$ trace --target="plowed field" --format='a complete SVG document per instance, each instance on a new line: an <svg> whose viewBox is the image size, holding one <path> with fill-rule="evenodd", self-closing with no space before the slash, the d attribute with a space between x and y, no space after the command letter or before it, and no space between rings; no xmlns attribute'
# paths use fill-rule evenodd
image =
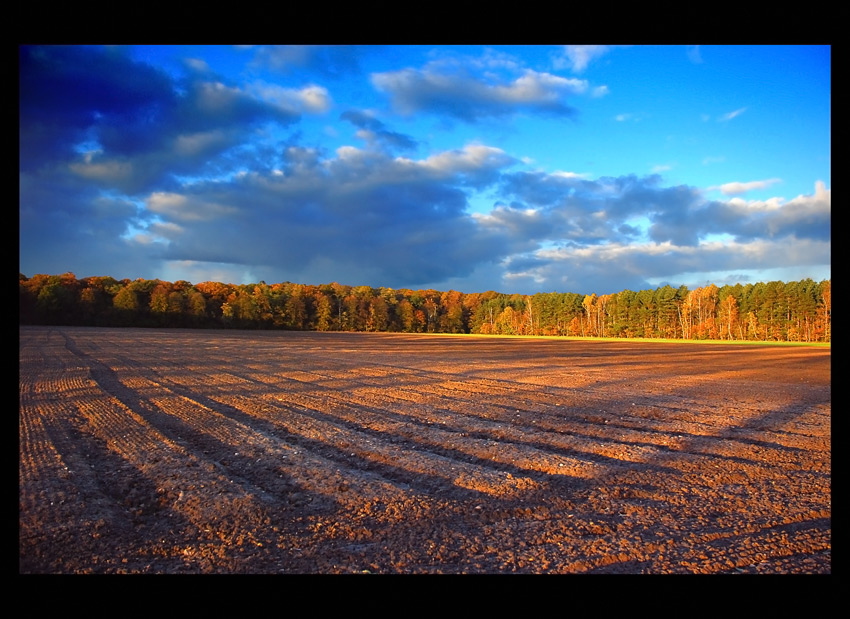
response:
<svg viewBox="0 0 850 619"><path fill-rule="evenodd" d="M831 354L828 348L450 337L420 335L20 327L19 496L19 572L32 573L831 573Z"/></svg>

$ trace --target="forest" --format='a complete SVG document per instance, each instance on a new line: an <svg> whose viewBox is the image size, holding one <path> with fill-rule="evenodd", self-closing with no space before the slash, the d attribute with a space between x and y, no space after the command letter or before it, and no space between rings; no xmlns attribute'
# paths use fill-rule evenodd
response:
<svg viewBox="0 0 850 619"><path fill-rule="evenodd" d="M288 282L245 284L170 282L154 279L118 280L104 275L79 279L71 272L60 275L39 274L19 277L19 320L22 325L73 325L84 326L266 329L579 336L587 337L652 338L806 342L831 342L831 282L810 280L700 287L692 290L665 285L654 290L626 291L604 295L550 292L531 295L514 294L380 288L337 284L307 285Z"/></svg>

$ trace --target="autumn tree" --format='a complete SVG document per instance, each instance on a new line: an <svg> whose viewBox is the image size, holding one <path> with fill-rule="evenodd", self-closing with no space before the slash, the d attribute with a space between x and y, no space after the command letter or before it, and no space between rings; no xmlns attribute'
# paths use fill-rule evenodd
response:
<svg viewBox="0 0 850 619"><path fill-rule="evenodd" d="M316 291L315 295L316 317L316 330L321 331L328 331L332 329L333 323L333 308L331 300L328 296L320 291Z"/></svg>
<svg viewBox="0 0 850 619"><path fill-rule="evenodd" d="M307 308L304 296L301 289L296 288L286 301L285 306L286 326L291 329L300 330L304 330L308 316Z"/></svg>
<svg viewBox="0 0 850 619"><path fill-rule="evenodd" d="M435 301L432 296L429 295L425 300L422 305L426 320L426 332L435 332L437 328L437 323L438 305Z"/></svg>
<svg viewBox="0 0 850 619"><path fill-rule="evenodd" d="M737 300L733 294L727 294L720 303L720 339L735 340L736 327L738 326L738 305Z"/></svg>
<svg viewBox="0 0 850 619"><path fill-rule="evenodd" d="M272 305L272 290L265 282L261 282L254 286L251 294L255 311L255 319L261 328L271 328L274 324L274 320L275 316Z"/></svg>
<svg viewBox="0 0 850 619"><path fill-rule="evenodd" d="M205 324L207 317L207 301L203 294L199 291L193 288L188 292L186 302L186 311L192 325L199 326Z"/></svg>
<svg viewBox="0 0 850 619"><path fill-rule="evenodd" d="M823 339L826 341L831 341L831 282L828 280L821 282L821 308L819 315L823 328Z"/></svg>
<svg viewBox="0 0 850 619"><path fill-rule="evenodd" d="M457 291L451 290L441 295L441 303L443 308L443 312L440 323L440 331L447 333L461 333L465 332L464 308L463 303L463 294Z"/></svg>
<svg viewBox="0 0 850 619"><path fill-rule="evenodd" d="M595 293L585 296L582 304L586 313L587 335L597 336L599 335L598 326L597 300L597 296Z"/></svg>
<svg viewBox="0 0 850 619"><path fill-rule="evenodd" d="M231 285L218 282L207 281L195 285L195 288L206 298L206 311L210 317L215 322L220 322L224 316L225 312L223 306L235 288ZM232 311L228 311L228 312L232 318Z"/></svg>
<svg viewBox="0 0 850 619"><path fill-rule="evenodd" d="M386 331L389 323L389 307L385 299L381 296L376 296L369 301L368 306L368 316L366 319L366 331Z"/></svg>
<svg viewBox="0 0 850 619"><path fill-rule="evenodd" d="M164 282L159 282L151 292L149 305L151 312L157 315L164 316L168 309L168 295L170 291L170 286Z"/></svg>
<svg viewBox="0 0 850 619"><path fill-rule="evenodd" d="M733 340L829 341L831 337L831 281L773 282L717 287L713 283L690 291L684 286L601 295L568 293L505 294L494 292L464 294L458 291L417 290L343 286L336 283L318 286L291 283L231 285L208 281L195 285L183 280L172 283L154 279L116 280L110 277L88 277L78 281L73 274L19 276L20 324L84 324L108 326L234 326L242 328L278 328L323 330L465 332L534 335L576 335L600 337L668 337Z"/></svg>
<svg viewBox="0 0 850 619"><path fill-rule="evenodd" d="M609 314L608 309L609 303L611 303L612 299L615 299L615 295L609 294L599 295L596 303L597 323L599 326L600 331L599 333L600 337L605 337L606 333L605 329Z"/></svg>
<svg viewBox="0 0 850 619"><path fill-rule="evenodd" d="M502 312L497 318L495 326L495 333L499 334L516 335L518 326L516 318L516 313L514 309L511 305L507 305Z"/></svg>
<svg viewBox="0 0 850 619"><path fill-rule="evenodd" d="M113 299L113 304L116 310L118 324L129 325L134 324L140 305L137 292L129 285L125 285L118 291Z"/></svg>
<svg viewBox="0 0 850 619"><path fill-rule="evenodd" d="M413 306L407 298L402 298L397 305L397 314L400 322L401 328L404 332L412 333L416 331L415 326L415 310Z"/></svg>

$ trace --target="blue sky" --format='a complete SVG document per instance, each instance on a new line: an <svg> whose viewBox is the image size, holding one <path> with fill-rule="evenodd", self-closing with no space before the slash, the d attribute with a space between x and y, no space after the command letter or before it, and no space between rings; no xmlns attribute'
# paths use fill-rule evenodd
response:
<svg viewBox="0 0 850 619"><path fill-rule="evenodd" d="M20 48L20 271L29 276L40 273L191 281L328 283L464 291L609 293L684 284L688 286L831 277L831 50L829 46L184 46L36 46Z"/></svg>

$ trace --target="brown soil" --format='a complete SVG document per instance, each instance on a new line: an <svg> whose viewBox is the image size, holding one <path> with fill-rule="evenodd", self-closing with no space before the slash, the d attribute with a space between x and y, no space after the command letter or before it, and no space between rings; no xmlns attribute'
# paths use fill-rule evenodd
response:
<svg viewBox="0 0 850 619"><path fill-rule="evenodd" d="M831 573L831 354L829 348L645 343L364 334L20 327L19 572L32 573Z"/></svg>

